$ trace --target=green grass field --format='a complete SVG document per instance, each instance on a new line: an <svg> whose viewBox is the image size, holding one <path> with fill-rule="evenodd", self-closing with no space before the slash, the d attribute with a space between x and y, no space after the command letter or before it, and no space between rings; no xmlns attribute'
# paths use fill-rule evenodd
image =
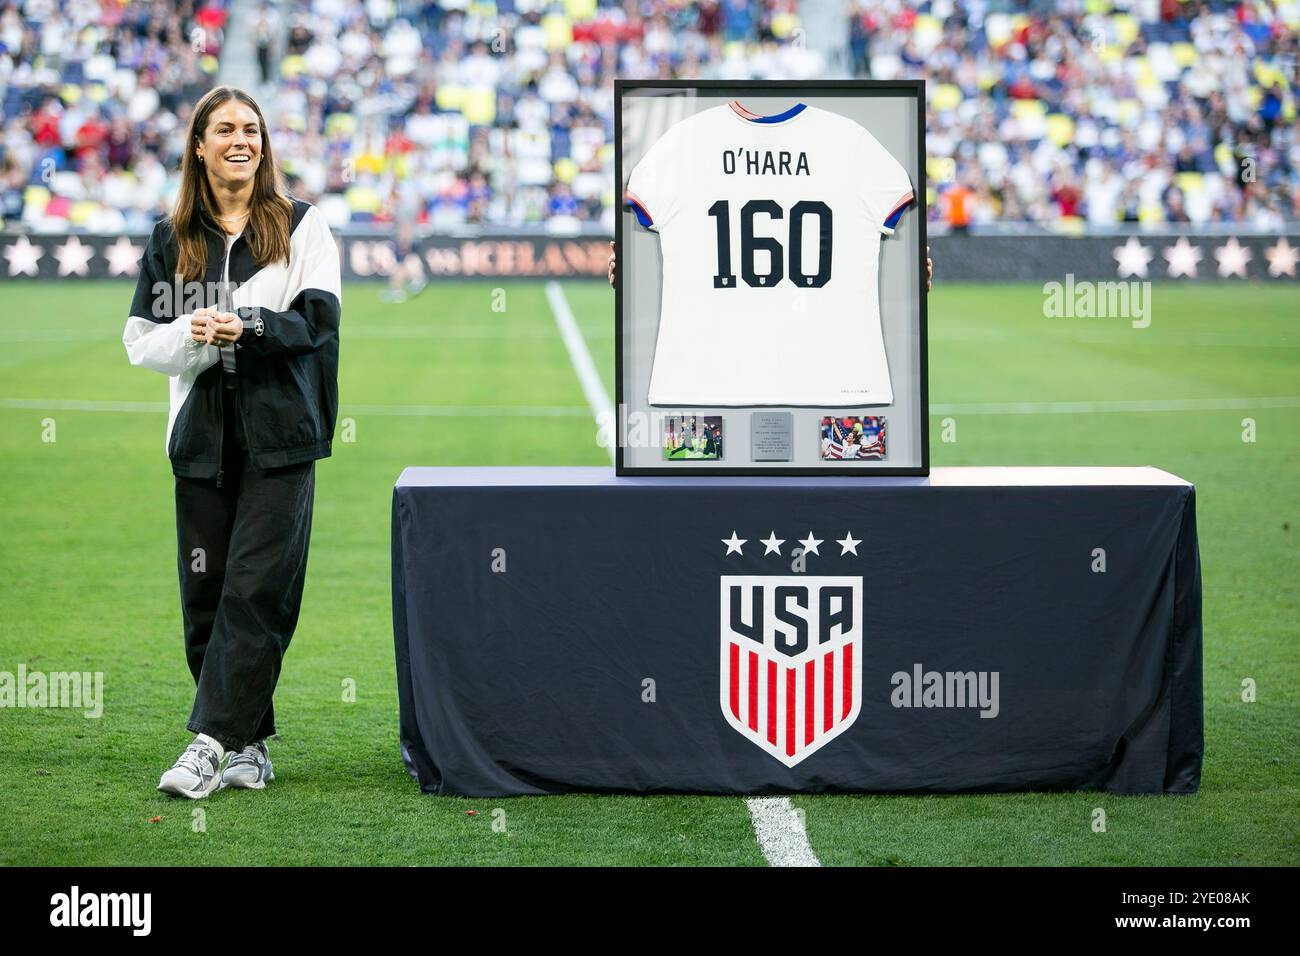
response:
<svg viewBox="0 0 1300 956"><path fill-rule="evenodd" d="M278 779L264 792L226 791L196 805L155 792L157 778L184 746L193 686L182 654L171 476L164 450L166 383L161 375L129 366L119 338L132 286L118 283L10 284L5 285L0 332L0 670L104 671L106 700L100 720L66 709L0 709L0 864L763 864L744 800L733 798L571 796L491 801L422 796L400 764L389 594L389 512L392 483L405 465L608 464L540 283L506 284L506 312L494 312L491 284L440 284L403 306L381 304L378 284L345 288L340 416L356 419L356 437L318 467L314 530L303 611L277 694L280 739L270 744ZM1300 322L1291 285L1154 285L1152 326L1137 330L1121 319L1046 319L1038 286L940 286L930 300L932 464L1157 465L1196 483L1204 580L1206 758L1201 792L1193 797L1121 797L1098 793L928 797L797 797L816 854L827 864L1209 865L1300 863L1300 561ZM602 283L571 283L564 291L613 395L613 295ZM1188 402L1194 410L1060 411L1059 402ZM482 440L482 432L509 415L520 425L512 440ZM1107 833L1089 827L1095 806L1107 811ZM356 703L342 702L342 681L356 680ZM956 442L939 440L944 418L954 420ZM1257 684L1257 702L1240 700L1247 677ZM1255 441L1242 441L1245 418L1255 420Z"/></svg>

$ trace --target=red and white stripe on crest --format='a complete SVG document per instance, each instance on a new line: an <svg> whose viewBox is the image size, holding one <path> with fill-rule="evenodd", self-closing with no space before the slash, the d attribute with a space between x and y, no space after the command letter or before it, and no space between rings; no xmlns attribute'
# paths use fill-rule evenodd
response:
<svg viewBox="0 0 1300 956"><path fill-rule="evenodd" d="M727 652L728 707L733 718L787 757L795 757L801 750L814 744L850 717L854 708L854 645L848 643L792 666L779 663L743 646L742 639L732 639Z"/></svg>

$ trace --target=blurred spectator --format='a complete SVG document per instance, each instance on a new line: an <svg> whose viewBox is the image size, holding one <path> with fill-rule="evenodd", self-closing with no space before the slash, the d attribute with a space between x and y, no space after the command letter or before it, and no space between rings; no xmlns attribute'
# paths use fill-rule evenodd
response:
<svg viewBox="0 0 1300 956"><path fill-rule="evenodd" d="M455 0L256 0L243 26L257 49L256 91L272 124L272 142L293 190L321 206L334 226L509 229L612 230L615 208L613 78L781 79L824 75L821 57L800 41L800 5L794 0L635 0L510 0L488 5ZM1300 78L1300 7L1297 3L1140 0L1056 3L970 0L853 2L843 36L853 72L878 79L923 78L927 81L927 197L932 218L957 230L1025 220L1051 228L1109 228L1118 224L1235 223L1274 230L1300 217L1300 147L1294 129ZM230 14L228 0L90 2L86 0L0 0L0 211L6 223L38 230L125 229L144 232L171 207L188 109L215 81Z"/></svg>
<svg viewBox="0 0 1300 956"><path fill-rule="evenodd" d="M265 87L273 83L276 77L273 72L275 51L281 34L282 26L278 13L267 0L262 0L249 25L254 41L258 63L260 84Z"/></svg>
<svg viewBox="0 0 1300 956"><path fill-rule="evenodd" d="M974 202L974 192L963 183L957 182L944 191L941 197L941 216L953 232L966 232L970 227Z"/></svg>

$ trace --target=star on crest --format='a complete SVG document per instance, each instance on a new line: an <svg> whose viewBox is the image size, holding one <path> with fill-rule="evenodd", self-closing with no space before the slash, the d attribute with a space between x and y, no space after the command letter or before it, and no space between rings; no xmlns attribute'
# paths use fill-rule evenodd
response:
<svg viewBox="0 0 1300 956"><path fill-rule="evenodd" d="M823 539L818 539L814 538L813 534L810 530L806 539L798 539L800 544L803 545L805 555L810 553L819 555L818 546L823 543Z"/></svg>

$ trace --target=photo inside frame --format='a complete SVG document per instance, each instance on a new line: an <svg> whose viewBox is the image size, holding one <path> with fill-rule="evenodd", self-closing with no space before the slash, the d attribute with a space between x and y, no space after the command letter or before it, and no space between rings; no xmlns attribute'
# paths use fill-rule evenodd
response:
<svg viewBox="0 0 1300 956"><path fill-rule="evenodd" d="M724 447L723 420L721 416L686 415L682 416L665 416L661 448L664 461L708 460L713 461L722 460Z"/></svg>

